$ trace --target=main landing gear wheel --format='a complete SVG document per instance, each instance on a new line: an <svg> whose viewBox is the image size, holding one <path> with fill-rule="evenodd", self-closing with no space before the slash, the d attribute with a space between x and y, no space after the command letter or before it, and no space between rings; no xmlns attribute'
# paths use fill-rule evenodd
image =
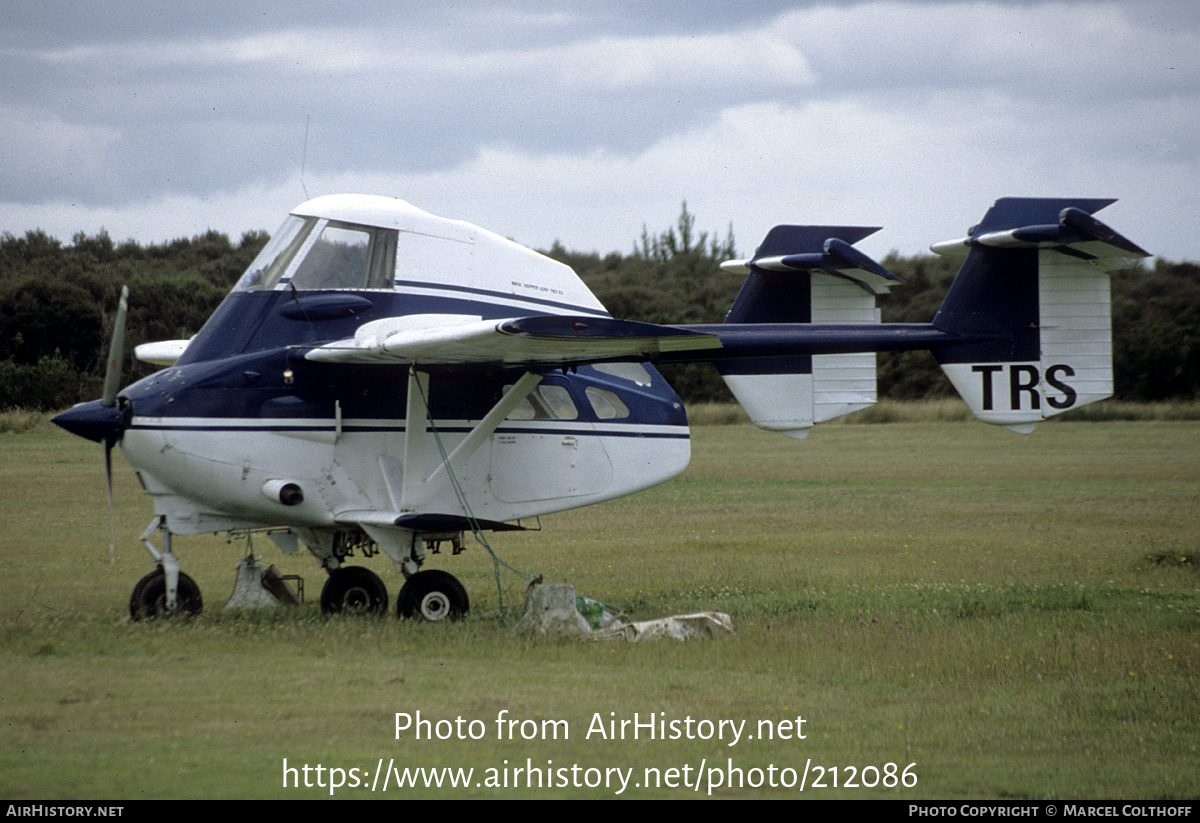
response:
<svg viewBox="0 0 1200 823"><path fill-rule="evenodd" d="M165 572L161 568L143 577L134 587L130 601L130 618L135 621L182 614L200 615L203 605L200 589L191 577L180 571L178 577L178 583L176 595L176 607L174 611L167 609L167 588Z"/></svg>
<svg viewBox="0 0 1200 823"><path fill-rule="evenodd" d="M402 618L414 618L429 622L460 619L469 612L469 600L465 589L455 577L441 570L427 570L409 577L399 592L397 599L397 615Z"/></svg>
<svg viewBox="0 0 1200 823"><path fill-rule="evenodd" d="M345 613L358 615L386 613L389 599L386 586L377 574L366 568L349 566L333 570L324 585L321 595L321 610L327 614Z"/></svg>

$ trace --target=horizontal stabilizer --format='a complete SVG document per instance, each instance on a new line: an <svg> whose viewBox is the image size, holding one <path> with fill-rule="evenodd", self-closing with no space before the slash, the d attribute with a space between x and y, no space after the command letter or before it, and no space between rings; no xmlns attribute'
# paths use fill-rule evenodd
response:
<svg viewBox="0 0 1200 823"><path fill-rule="evenodd" d="M722 269L733 273L748 274L755 270L762 272L821 272L847 279L876 294L885 293L901 280L881 265L853 247L853 243L876 232L879 228L867 227L825 227L781 225L771 230L751 259L728 261L720 265Z"/></svg>
<svg viewBox="0 0 1200 823"><path fill-rule="evenodd" d="M1149 256L1148 252L1092 216L1095 212L1117 201L1109 199L1085 200L1022 198L1004 198L996 203L982 222L971 230L967 238L934 244L930 249L936 253L947 255L966 255L973 249L1031 249L1051 251L1080 260L1097 261L1106 269L1127 265L1130 261Z"/></svg>

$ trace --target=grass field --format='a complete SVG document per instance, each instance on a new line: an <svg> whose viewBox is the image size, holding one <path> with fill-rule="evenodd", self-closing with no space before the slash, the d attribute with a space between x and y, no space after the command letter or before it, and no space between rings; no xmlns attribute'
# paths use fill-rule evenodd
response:
<svg viewBox="0 0 1200 823"><path fill-rule="evenodd" d="M255 553L308 581L308 604L254 615L221 611L246 542L213 537L176 539L180 560L205 593L206 612L197 619L132 624L125 620L130 589L153 565L135 540L151 517L150 502L125 464L117 460L117 558L109 564L100 447L40 427L0 437L0 648L3 684L0 795L6 798L328 798L331 777L346 782L335 797L393 797L368 792L378 766L474 768L467 787L404 791L435 797L612 797L628 778L622 797L682 797L711 794L722 797L987 798L1196 798L1200 792L1200 430L1198 422L1058 422L1025 438L975 422L826 426L802 444L743 425L696 427L691 468L677 480L631 498L543 519L542 533L491 535L492 548L508 563L648 617L714 607L731 613L737 635L725 641L607 645L517 637L503 625L491 562L481 548L431 561L462 578L473 600L470 618L452 626L321 617L316 604L322 578L311 558L284 556L259 537ZM679 730L679 739L602 739L594 724L635 718ZM448 722L396 738L396 714L423 718ZM523 579L503 572L505 604L519 612ZM400 577L379 556L363 562L380 572L395 597ZM301 786L284 789L284 759ZM530 765L544 787L527 788Z"/></svg>

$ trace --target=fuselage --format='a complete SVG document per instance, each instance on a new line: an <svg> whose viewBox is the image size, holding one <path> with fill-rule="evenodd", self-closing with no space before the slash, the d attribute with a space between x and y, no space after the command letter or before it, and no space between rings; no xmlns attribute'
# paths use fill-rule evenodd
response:
<svg viewBox="0 0 1200 823"><path fill-rule="evenodd" d="M174 364L124 389L120 395L126 422L119 445L175 534L259 527L340 528L369 512L400 512L423 513L461 515L466 507L480 521L501 523L612 499L666 480L685 469L690 455L686 414L678 397L651 365L623 364L544 373L538 386L447 479L436 477L439 466L525 371L519 368L431 367L420 399L436 449L407 455L408 369L401 366L321 363L304 358L313 347L346 338L371 320L415 315L469 316L487 319L546 314L609 316L571 269L474 227L426 215L405 204L380 198L320 198L298 209L279 233L291 242L267 248ZM348 249L367 261L362 281L336 273L339 266L358 272L362 259L347 266L327 259ZM301 502L283 503L273 489L290 482L303 491ZM417 494L414 473L439 480ZM321 252L330 276L308 264Z"/></svg>

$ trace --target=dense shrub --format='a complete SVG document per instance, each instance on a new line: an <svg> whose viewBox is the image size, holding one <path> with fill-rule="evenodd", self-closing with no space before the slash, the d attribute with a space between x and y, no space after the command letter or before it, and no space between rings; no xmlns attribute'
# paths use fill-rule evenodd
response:
<svg viewBox="0 0 1200 823"><path fill-rule="evenodd" d="M122 284L131 286L126 368L129 380L153 370L128 358L135 345L152 340L187 338L196 332L268 239L266 232L248 232L235 244L218 231L145 248L131 241L116 245L104 231L94 236L77 233L69 246L37 229L22 236L0 235L0 406L50 410L98 396L114 310ZM573 267L615 317L666 324L721 322L741 287L743 277L719 269L720 262L737 256L731 229L724 238L698 231L685 203L676 225L654 235L645 230L629 254L581 254L555 244L546 254ZM1192 400L1200 396L1200 266L1160 261L1152 268L1136 267L1113 274L1114 360L1118 400ZM927 322L932 319L957 270L955 261L929 256L907 258L891 255L881 262L905 282L879 301L884 322ZM921 399L954 393L928 352L881 353L878 358L879 395L895 399ZM663 367L664 374L687 402L725 401L731 398L715 368L707 363Z"/></svg>

